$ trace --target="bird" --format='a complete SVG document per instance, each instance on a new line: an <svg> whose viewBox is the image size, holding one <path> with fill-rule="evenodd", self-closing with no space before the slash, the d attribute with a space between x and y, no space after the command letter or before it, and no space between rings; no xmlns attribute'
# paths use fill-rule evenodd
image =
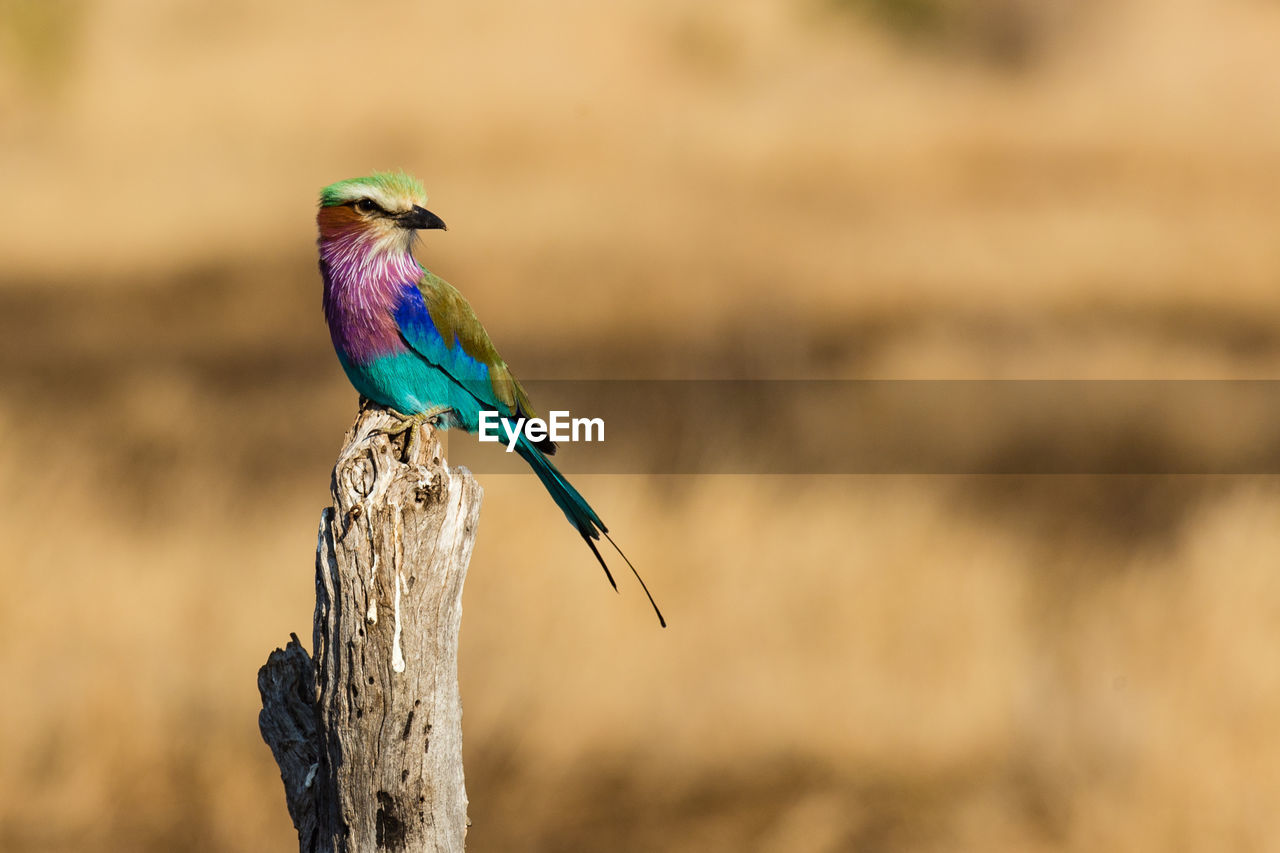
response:
<svg viewBox="0 0 1280 853"><path fill-rule="evenodd" d="M497 412L500 418L530 418L536 416L527 394L497 350L468 301L455 287L426 269L412 252L422 230L447 230L443 219L426 209L427 198L421 182L404 172L382 172L336 182L321 189L317 214L319 266L323 284L323 310L335 351L348 379L362 397L386 409L398 420L392 434L408 430L413 441L424 423L477 433L482 412ZM515 439L515 451L527 462L547 492L590 549L616 592L617 584L597 545L602 535L621 556L644 591L662 627L667 623L639 572L613 540L598 514L549 459L557 450L550 438L534 442L521 430ZM500 433L499 440L506 445L511 440Z"/></svg>

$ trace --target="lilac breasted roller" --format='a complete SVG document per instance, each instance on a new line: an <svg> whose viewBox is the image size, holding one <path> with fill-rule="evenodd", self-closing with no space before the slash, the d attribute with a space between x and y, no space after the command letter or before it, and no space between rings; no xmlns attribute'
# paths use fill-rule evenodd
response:
<svg viewBox="0 0 1280 853"><path fill-rule="evenodd" d="M425 193L420 182L402 173L378 173L368 177L341 181L322 189L318 214L320 269L324 284L324 312L338 358L352 384L363 397L398 414L414 432L428 420L441 427L478 432L481 412L497 412L501 418L531 418L535 414L527 395L497 351L469 303L456 288L425 269L411 253L418 230L446 228L443 221L425 208ZM547 491L593 553L616 591L616 583L596 544L602 535L614 544L598 514L547 458L557 450L551 439L533 442L521 431L515 442L515 451L529 464ZM666 622L640 576L625 555L617 549L645 591L663 627Z"/></svg>

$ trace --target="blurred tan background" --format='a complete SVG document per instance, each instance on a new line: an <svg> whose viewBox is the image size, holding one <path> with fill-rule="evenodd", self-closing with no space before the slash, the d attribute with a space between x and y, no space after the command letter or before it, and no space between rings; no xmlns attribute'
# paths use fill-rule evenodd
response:
<svg viewBox="0 0 1280 853"><path fill-rule="evenodd" d="M320 312L312 216L319 186L376 169L403 168L422 178L450 232L428 236L422 257L468 295L516 371L533 378L1269 378L1280 371L1280 9L1271 0L746 0L511 3L0 0L0 354L0 542L0 851L256 851L296 849L276 768L257 733L256 669L292 629L310 641L314 537L333 456L357 402L334 360ZM1280 482L1268 477L582 477L579 483L648 578L673 625L659 632L634 583L615 596L532 476L490 476L466 594L461 667L473 850L756 851L1280 850Z"/></svg>

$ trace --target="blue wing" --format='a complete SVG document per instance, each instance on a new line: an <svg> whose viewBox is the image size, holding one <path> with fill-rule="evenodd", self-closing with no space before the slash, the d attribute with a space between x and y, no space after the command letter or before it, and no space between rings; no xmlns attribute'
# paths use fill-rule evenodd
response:
<svg viewBox="0 0 1280 853"><path fill-rule="evenodd" d="M499 355L470 306L457 290L425 270L418 282L405 287L393 317L402 338L413 354L439 373L432 381L432 405L447 406L456 413L456 423L449 424L474 432L478 429L480 411L497 411L501 417L532 417L533 410L523 390ZM555 453L555 443L546 440L538 445L543 452Z"/></svg>

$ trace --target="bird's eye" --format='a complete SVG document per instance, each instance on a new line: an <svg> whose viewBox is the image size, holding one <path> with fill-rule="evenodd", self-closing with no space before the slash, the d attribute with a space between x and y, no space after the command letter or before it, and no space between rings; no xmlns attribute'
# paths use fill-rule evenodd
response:
<svg viewBox="0 0 1280 853"><path fill-rule="evenodd" d="M379 210L378 205L369 199L360 199L354 204L357 210L363 213L373 213Z"/></svg>

